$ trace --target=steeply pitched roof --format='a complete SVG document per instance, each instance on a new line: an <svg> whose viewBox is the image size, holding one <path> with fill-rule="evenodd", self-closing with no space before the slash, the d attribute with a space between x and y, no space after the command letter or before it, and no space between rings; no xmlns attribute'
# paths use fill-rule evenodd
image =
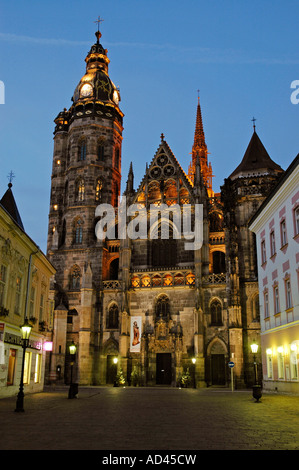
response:
<svg viewBox="0 0 299 470"><path fill-rule="evenodd" d="M10 182L7 190L0 201L0 205L5 209L17 225L18 224L24 231L24 227L13 195L12 188L11 190L12 185Z"/></svg>
<svg viewBox="0 0 299 470"><path fill-rule="evenodd" d="M233 172L230 176L231 179L234 179L238 177L246 176L252 174L268 172L283 172L282 168L271 159L268 153L257 134L255 130L242 160L240 164Z"/></svg>

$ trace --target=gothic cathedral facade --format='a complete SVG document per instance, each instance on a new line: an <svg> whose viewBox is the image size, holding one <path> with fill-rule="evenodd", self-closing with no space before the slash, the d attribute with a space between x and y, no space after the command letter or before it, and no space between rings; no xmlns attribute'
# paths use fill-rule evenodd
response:
<svg viewBox="0 0 299 470"><path fill-rule="evenodd" d="M235 387L249 386L253 379L252 361L249 350L251 341L259 339L259 300L254 235L248 230L248 222L282 173L282 169L272 161L255 131L240 164L232 174L225 179L219 194L212 190L212 168L209 162L200 103L198 99L191 163L186 174L163 136L139 186L135 189L133 167L131 163L124 193L120 199L122 150L123 114L119 106L120 94L109 76L107 51L100 43L101 34L98 30L96 42L86 57L86 70L73 95L71 107L60 112L55 120L53 163L51 187L47 255L57 271L51 290L55 305L54 314L53 347L48 380L69 383L70 359L68 347L73 340L77 346L75 380L82 385L115 384L117 372L121 372L126 383L148 386L161 385L178 386L189 376L194 386L227 385L230 379L228 361L234 361ZM191 250L186 249L181 217L176 218L171 208L177 208L180 217L188 206L191 211L191 221L195 226L195 205L202 207L202 245ZM125 204L126 224L133 219L129 209L133 207L145 215L146 237L120 236L120 200ZM113 207L116 217L114 236L98 237L95 229L101 218L96 208L100 207ZM158 216L154 223L150 218L150 208L156 208ZM169 217L164 220L161 208L165 208Z"/></svg>

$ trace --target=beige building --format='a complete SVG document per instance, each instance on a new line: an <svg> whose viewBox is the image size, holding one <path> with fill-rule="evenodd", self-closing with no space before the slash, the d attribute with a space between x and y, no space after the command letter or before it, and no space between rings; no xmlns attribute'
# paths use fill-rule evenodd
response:
<svg viewBox="0 0 299 470"><path fill-rule="evenodd" d="M254 237L248 228L248 222L282 173L282 169L271 160L255 131L239 166L225 181L220 193L215 193L212 186L212 167L209 161L200 103L198 99L191 162L183 162L189 171L184 170L162 134L157 150L150 163L144 162L146 173L135 189L132 163L122 198L126 212L125 227L134 222L130 209L134 204L143 215L139 228L145 227L145 237L123 236L122 216L118 206L121 178L123 115L120 106L120 94L109 76L107 51L100 43L101 33L96 32L97 40L85 58L86 69L75 90L70 108L59 113L55 121L53 161L47 255L57 271L52 293L55 302L52 364L49 380L70 382L70 357L68 347L73 340L77 346L75 380L82 384L114 384L117 372L121 372L126 382L147 385L178 385L187 380L197 386L228 385L230 378L228 363L231 359L235 364L235 386L245 387L253 381L252 361L249 355L250 341L259 334L258 288ZM196 222L196 206L202 207L202 245L190 250L185 249L186 238L182 226L183 214L190 206L192 228ZM104 205L109 205L116 217L115 237L110 235L100 238L95 235L95 229L104 217L96 208ZM166 222L161 214L153 224L150 218L151 207L170 209L170 215ZM171 211L174 207L178 209L180 221ZM143 158L142 149L138 149L139 157Z"/></svg>
<svg viewBox="0 0 299 470"><path fill-rule="evenodd" d="M271 192L255 215L250 223L250 228L256 236L261 317L261 339L263 374L263 385L265 389L283 392L292 392L299 393L298 357L299 353L299 231L299 154L291 164L279 182Z"/></svg>
<svg viewBox="0 0 299 470"><path fill-rule="evenodd" d="M49 301L50 278L55 274L55 270L44 254L25 232L15 201L10 184L0 203L0 338L0 397L17 395L19 388L23 353L20 328L27 316L33 327L30 337L29 347L26 349L24 375L24 394L43 390L46 362L45 344L51 337L53 305Z"/></svg>

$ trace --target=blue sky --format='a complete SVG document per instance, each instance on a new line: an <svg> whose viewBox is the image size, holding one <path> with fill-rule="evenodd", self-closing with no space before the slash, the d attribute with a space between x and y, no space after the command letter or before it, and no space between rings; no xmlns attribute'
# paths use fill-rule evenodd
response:
<svg viewBox="0 0 299 470"><path fill-rule="evenodd" d="M0 159L0 195L6 191L10 170L14 173L13 190L26 231L45 253L46 243L52 163L54 119L64 107L70 108L73 91L85 71L85 58L91 46L95 42L96 20L99 15L103 18L101 43L108 50L110 78L120 87L121 99L120 106L125 115L122 156L123 188L126 181L130 162L133 162L136 188L142 179L147 161L151 161L160 143L161 132L184 169L188 170L194 134L198 88L200 93L205 136L214 173L213 189L217 192L224 181L240 162L252 135L252 117L256 118L257 131L272 159L286 169L299 151L299 106L291 103L291 82L299 79L298 20L299 16L299 0L265 0L259 1L221 0L161 0L51 1L0 0L0 80L5 84L5 103L0 105Z"/></svg>

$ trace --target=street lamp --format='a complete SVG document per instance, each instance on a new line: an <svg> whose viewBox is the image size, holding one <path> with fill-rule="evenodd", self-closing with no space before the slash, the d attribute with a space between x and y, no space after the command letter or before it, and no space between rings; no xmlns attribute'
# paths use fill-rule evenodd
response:
<svg viewBox="0 0 299 470"><path fill-rule="evenodd" d="M194 357L192 358L193 370L193 387L196 388L196 370L195 366L196 362L196 358Z"/></svg>
<svg viewBox="0 0 299 470"><path fill-rule="evenodd" d="M70 399L76 398L75 397L78 392L78 386L77 384L73 384L73 367L75 359L76 349L77 349L75 344L73 340L69 347L69 352L71 356L71 363L70 361L71 369L71 376L69 392L68 397Z"/></svg>
<svg viewBox="0 0 299 470"><path fill-rule="evenodd" d="M261 390L261 385L258 384L257 364L256 359L256 355L258 351L258 344L255 342L253 342L250 347L251 347L251 352L253 353L254 367L254 379L253 392L253 396L256 400L256 402L258 402L262 395Z"/></svg>
<svg viewBox="0 0 299 470"><path fill-rule="evenodd" d="M116 357L113 358L113 363L115 367L114 368L113 373L114 371L114 387L118 387L117 378L117 370L118 358Z"/></svg>
<svg viewBox="0 0 299 470"><path fill-rule="evenodd" d="M18 412L24 412L24 406L23 408L24 400L24 372L25 356L26 348L28 347L29 343L29 339L32 327L29 323L27 318L25 318L24 324L20 327L22 338L22 346L23 350L22 365L20 383L19 392L17 398L16 407L15 411Z"/></svg>

